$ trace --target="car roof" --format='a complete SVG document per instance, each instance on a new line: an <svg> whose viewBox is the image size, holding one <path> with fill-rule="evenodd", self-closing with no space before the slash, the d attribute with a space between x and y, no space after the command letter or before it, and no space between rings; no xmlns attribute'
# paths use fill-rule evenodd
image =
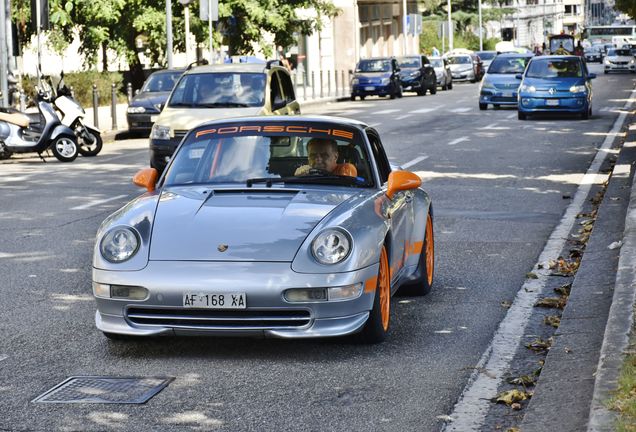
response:
<svg viewBox="0 0 636 432"><path fill-rule="evenodd" d="M212 120L199 125L194 129L211 126L218 124L232 124L234 123L243 124L247 122L270 123L287 123L291 122L298 123L316 122L325 123L330 123L336 126L347 126L362 129L369 127L366 123L354 119L341 117L321 115L275 115L271 116L260 116L238 117L223 119Z"/></svg>
<svg viewBox="0 0 636 432"><path fill-rule="evenodd" d="M152 72L149 76L151 75L167 73L182 73L186 70L184 69L173 68L171 69L163 69L157 70Z"/></svg>
<svg viewBox="0 0 636 432"><path fill-rule="evenodd" d="M186 74L215 73L225 73L229 72L238 73L244 72L245 73L264 73L267 69L266 64L260 63L229 63L225 64L202 65L194 67L187 71ZM269 69L286 70L285 68L272 65Z"/></svg>
<svg viewBox="0 0 636 432"><path fill-rule="evenodd" d="M527 58L534 57L534 53L526 53L510 52L507 52L499 54L498 53L497 57L507 58L511 57L512 58L526 57Z"/></svg>
<svg viewBox="0 0 636 432"><path fill-rule="evenodd" d="M580 56L572 55L544 55L540 56L534 56L533 59L579 59L580 61L581 57Z"/></svg>
<svg viewBox="0 0 636 432"><path fill-rule="evenodd" d="M373 57L360 59L360 61L375 60L388 60L396 58L393 56L386 56L384 57Z"/></svg>

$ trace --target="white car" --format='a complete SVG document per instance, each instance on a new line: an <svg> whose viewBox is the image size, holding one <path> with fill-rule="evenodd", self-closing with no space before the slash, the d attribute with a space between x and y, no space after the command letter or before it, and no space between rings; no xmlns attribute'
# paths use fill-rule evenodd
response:
<svg viewBox="0 0 636 432"><path fill-rule="evenodd" d="M439 86L444 90L448 90L452 89L453 84L450 66L446 60L440 57L429 57L430 63L434 68L436 76L437 84Z"/></svg>
<svg viewBox="0 0 636 432"><path fill-rule="evenodd" d="M622 71L636 73L636 61L630 50L631 49L617 49L613 48L608 50L607 54L603 62L604 64L604 73L606 74L610 72Z"/></svg>

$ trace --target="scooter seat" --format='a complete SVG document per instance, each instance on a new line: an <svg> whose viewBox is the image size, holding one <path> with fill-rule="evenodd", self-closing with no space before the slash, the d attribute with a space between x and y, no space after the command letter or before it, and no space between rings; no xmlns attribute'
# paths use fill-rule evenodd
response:
<svg viewBox="0 0 636 432"><path fill-rule="evenodd" d="M28 116L24 114L20 113L10 113L0 112L0 121L3 121L14 124L23 128L27 128L29 126L30 120Z"/></svg>

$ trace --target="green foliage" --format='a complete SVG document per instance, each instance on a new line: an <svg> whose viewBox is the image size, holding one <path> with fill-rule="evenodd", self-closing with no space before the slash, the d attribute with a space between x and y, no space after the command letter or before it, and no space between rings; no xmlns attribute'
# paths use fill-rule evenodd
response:
<svg viewBox="0 0 636 432"><path fill-rule="evenodd" d="M437 32L439 21L431 20L424 20L422 32L420 36L420 52L430 55L433 46L437 47L441 52L442 48L442 41ZM469 31L454 33L453 44L455 48L464 48L476 51L479 51L479 36ZM483 50L494 50L496 45L500 40L496 38L483 39ZM448 41L447 39L445 48L448 49Z"/></svg>
<svg viewBox="0 0 636 432"><path fill-rule="evenodd" d="M81 42L80 53L86 57L88 65L94 65L100 50L107 47L116 51L118 55L124 56L131 65L140 65L136 44L139 38L144 42L143 50L153 63L166 65L166 21L165 0L49 0L52 28L49 32L49 42L59 53L73 40L74 32L78 32ZM295 43L294 34L306 35L320 29L322 17L337 15L338 9L328 0L219 0L219 20L213 35L216 49L222 41L222 33L233 54L251 54L255 44L271 55L271 44L264 39L264 34L268 32L274 34L274 43L285 48ZM14 0L12 15L20 30L20 41L24 46L36 31L30 20L30 0ZM172 5L174 49L183 51L185 47L184 22L184 6L173 0ZM191 30L197 43L206 43L209 39L208 23L199 19L199 3L195 2L190 6ZM315 9L317 14L316 18L299 20L296 14L296 9Z"/></svg>
<svg viewBox="0 0 636 432"><path fill-rule="evenodd" d="M107 72L105 73L92 71L87 72L69 73L64 75L64 80L65 84L73 89L75 97L84 109L92 107L93 101L92 97L93 84L97 85L98 97L98 103L100 106L109 105L111 101L112 84L114 83L116 88L118 101L122 102L126 100L125 86L123 82L123 75L117 72ZM24 76L22 80L22 86L29 100L35 100L35 89L37 82L37 77ZM53 82L55 86L59 80L59 77L53 77Z"/></svg>
<svg viewBox="0 0 636 432"><path fill-rule="evenodd" d="M636 390L636 355L632 353L627 355L624 361L618 383L618 388L615 390L614 395L607 403L608 409L618 412L618 418L614 429L620 432L631 432L636 431Z"/></svg>
<svg viewBox="0 0 636 432"><path fill-rule="evenodd" d="M615 9L619 10L619 11L623 12L633 18L636 18L636 2L633 0L615 0Z"/></svg>

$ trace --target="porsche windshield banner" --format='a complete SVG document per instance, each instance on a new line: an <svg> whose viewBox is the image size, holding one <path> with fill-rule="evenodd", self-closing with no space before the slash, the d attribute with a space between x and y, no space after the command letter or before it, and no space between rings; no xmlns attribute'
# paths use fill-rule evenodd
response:
<svg viewBox="0 0 636 432"><path fill-rule="evenodd" d="M318 137L323 136L349 140L353 140L354 135L353 131L338 128L338 129L326 125L316 124L307 125L297 124L273 124L222 125L212 128L207 128L196 131L194 136L197 138L203 137L208 138L212 138L208 135L214 135L218 136L227 135L239 136L260 135L294 135Z"/></svg>

